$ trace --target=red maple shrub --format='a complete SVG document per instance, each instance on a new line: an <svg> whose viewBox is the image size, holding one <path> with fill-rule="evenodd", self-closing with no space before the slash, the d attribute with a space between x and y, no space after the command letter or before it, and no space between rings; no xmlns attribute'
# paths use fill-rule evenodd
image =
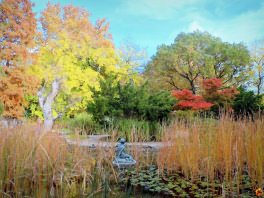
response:
<svg viewBox="0 0 264 198"><path fill-rule="evenodd" d="M195 110L207 110L211 108L213 106L219 107L223 107L227 109L231 109L231 101L234 99L235 95L239 93L236 88L233 87L229 88L223 88L223 84L221 79L215 78L211 78L209 79L204 79L202 85L203 90L203 94L202 96L198 95L194 95L190 90L185 89L172 91L172 96L174 96L178 101L179 102L175 105L175 109L181 109L186 110L184 109Z"/></svg>
<svg viewBox="0 0 264 198"><path fill-rule="evenodd" d="M240 93L239 92L235 87L225 88L223 88L223 84L221 79L215 78L211 78L209 79L204 79L203 82L203 91L204 89L203 97L207 100L205 101L213 102L216 106L221 107L225 107L226 109L230 109L232 100L236 97L234 96Z"/></svg>
<svg viewBox="0 0 264 198"><path fill-rule="evenodd" d="M207 110L211 108L209 107L213 106L213 103L207 102L206 102L203 97L198 95L194 95L190 90L184 89L182 90L176 90L172 91L172 96L173 96L179 101L175 106L176 109L181 109L200 110Z"/></svg>

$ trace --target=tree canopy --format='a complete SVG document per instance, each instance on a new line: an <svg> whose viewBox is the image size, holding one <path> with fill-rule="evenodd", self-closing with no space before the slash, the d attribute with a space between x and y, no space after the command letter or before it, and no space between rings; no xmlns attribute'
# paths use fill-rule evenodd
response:
<svg viewBox="0 0 264 198"><path fill-rule="evenodd" d="M34 48L34 39L37 33L36 29L37 25L35 16L32 10L32 3L28 0L4 0L0 2L0 51L1 49L0 58L0 66L15 66L24 65L29 59L32 54L33 53L29 50Z"/></svg>
<svg viewBox="0 0 264 198"><path fill-rule="evenodd" d="M108 31L109 24L103 19L99 20L94 24L90 21L88 12L80 8L72 6L68 6L62 7L56 3L56 5L48 4L47 8L42 12L41 21L43 32L42 37L39 39L41 43L39 50L37 63L31 69L33 74L38 76L45 83L42 85L46 86L46 90L50 89L51 83L55 78L60 79L60 93L58 94L56 107L58 111L64 111L63 108L68 107L68 112L79 111L86 108L87 101L91 100L91 94L89 86L97 86L98 82L98 77L104 73L102 72L115 72L119 73L126 72L118 69L117 65L119 60L112 42L110 33Z"/></svg>
<svg viewBox="0 0 264 198"><path fill-rule="evenodd" d="M206 32L201 32L197 31L192 33L182 33L177 36L171 45L162 45L158 47L157 52L152 58L147 66L145 74L153 86L164 89L184 89L182 88L190 89L195 94L200 87L201 79L210 78L220 78L223 80L223 84L230 85L237 85L247 80L247 72L249 68L250 56L246 46L240 43L238 44L232 44L225 42L218 38L213 36Z"/></svg>

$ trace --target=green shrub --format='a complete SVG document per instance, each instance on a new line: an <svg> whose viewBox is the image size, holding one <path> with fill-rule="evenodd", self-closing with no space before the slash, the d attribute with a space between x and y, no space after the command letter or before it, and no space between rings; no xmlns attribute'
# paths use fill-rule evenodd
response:
<svg viewBox="0 0 264 198"><path fill-rule="evenodd" d="M242 87L241 87L238 89L240 92L236 97L234 100L232 107L233 107L236 117L240 117L245 118L243 117L251 118L253 121L254 117L254 113L257 112L262 111L264 110L264 106L262 103L262 99L263 95L257 95L252 91L246 91L246 89Z"/></svg>
<svg viewBox="0 0 264 198"><path fill-rule="evenodd" d="M28 105L25 108L25 113L24 113L26 118L32 119L43 118L43 113L40 107L38 99L38 96L34 95L27 95L25 98L26 101Z"/></svg>
<svg viewBox="0 0 264 198"><path fill-rule="evenodd" d="M199 114L198 112L191 110L176 110L178 111L174 111L172 115L172 119L183 120L188 120L190 121L195 119Z"/></svg>
<svg viewBox="0 0 264 198"><path fill-rule="evenodd" d="M99 130L99 126L93 120L91 115L85 112L83 113L78 114L73 118L69 118L64 121L65 123L66 121L66 126L70 128L71 130L75 130L79 131L80 134L90 134L97 133Z"/></svg>
<svg viewBox="0 0 264 198"><path fill-rule="evenodd" d="M118 96L117 83L115 80L116 76L110 76L104 80L100 78L99 84L100 82L100 90L95 89L97 88L91 87L93 102L89 103L87 108L87 112L92 114L93 115L93 119L97 122L102 126L111 124L110 120L111 121L113 117L117 117L121 113L119 110Z"/></svg>
<svg viewBox="0 0 264 198"><path fill-rule="evenodd" d="M102 125L108 125L114 120L122 118L129 119L144 120L152 122L161 122L168 119L169 114L172 110L175 101L173 97L171 97L170 93L165 91L155 92L150 92L146 83L141 86L137 86L131 81L124 84L117 82L115 76L110 76L105 79L100 79L100 90L96 90L95 88L91 88L93 101L88 105L87 110L88 112L93 114L94 120Z"/></svg>
<svg viewBox="0 0 264 198"><path fill-rule="evenodd" d="M113 127L118 133L118 137L121 137L126 138L127 141L141 141L160 140L161 138L161 134L163 129L162 125L158 122L154 122L142 120L130 119L118 119L113 122Z"/></svg>

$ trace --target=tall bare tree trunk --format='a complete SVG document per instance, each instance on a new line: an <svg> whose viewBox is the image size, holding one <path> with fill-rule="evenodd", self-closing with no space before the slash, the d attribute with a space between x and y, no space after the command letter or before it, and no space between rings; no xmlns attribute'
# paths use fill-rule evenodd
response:
<svg viewBox="0 0 264 198"><path fill-rule="evenodd" d="M52 112L52 106L58 94L60 87L60 81L57 77L52 83L52 89L50 93L46 96L45 95L45 88L44 84L40 90L39 89L38 95L39 99L39 103L43 113L44 121L44 129L46 132L51 130L53 126L54 122L58 117L53 117Z"/></svg>

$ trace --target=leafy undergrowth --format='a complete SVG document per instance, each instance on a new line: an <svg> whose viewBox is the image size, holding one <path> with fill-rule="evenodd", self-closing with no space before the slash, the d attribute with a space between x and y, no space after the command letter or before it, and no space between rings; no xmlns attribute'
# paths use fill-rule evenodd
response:
<svg viewBox="0 0 264 198"><path fill-rule="evenodd" d="M180 172L169 173L169 175L165 170L162 174L155 166L150 166L149 168L138 171L134 169L130 170L125 170L124 173L123 178L120 179L120 185L122 189L127 192L132 191L139 193L147 193L153 195L158 195L162 197L203 197L219 197L224 195L228 197L255 197L254 192L252 186L252 182L248 175L243 175L242 182L239 186L239 190L236 184L225 183L218 180L214 180L213 182L209 182L205 177L201 177L194 180L188 179ZM232 185L233 187L231 191L229 185Z"/></svg>

